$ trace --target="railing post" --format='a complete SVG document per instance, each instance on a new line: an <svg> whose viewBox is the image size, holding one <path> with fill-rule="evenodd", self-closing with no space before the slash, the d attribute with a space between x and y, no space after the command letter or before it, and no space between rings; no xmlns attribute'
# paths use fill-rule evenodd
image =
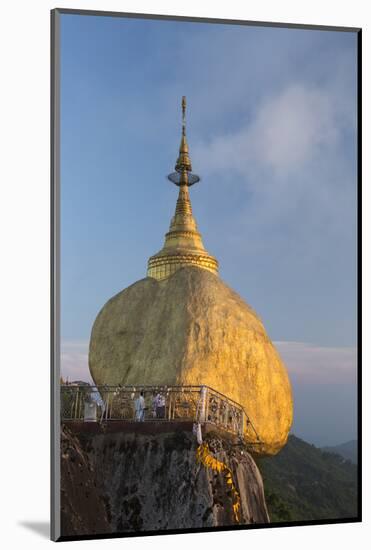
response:
<svg viewBox="0 0 371 550"><path fill-rule="evenodd" d="M245 427L245 412L243 409L241 412L241 413L240 431L241 431L240 435L242 436L244 435Z"/></svg>
<svg viewBox="0 0 371 550"><path fill-rule="evenodd" d="M172 394L173 393L169 392L168 400L168 418L169 422L171 420L172 406Z"/></svg>
<svg viewBox="0 0 371 550"><path fill-rule="evenodd" d="M110 402L109 404L110 398L110 394L111 393L107 392L106 409L106 420L108 420L109 414L109 408Z"/></svg>
<svg viewBox="0 0 371 550"><path fill-rule="evenodd" d="M78 412L79 394L79 389L78 387L76 393L75 398L74 415L74 419L77 419L78 417Z"/></svg>
<svg viewBox="0 0 371 550"><path fill-rule="evenodd" d="M201 386L200 395L200 402L201 400L200 407L200 413L199 418L200 422L205 422L206 420L206 409L207 391L207 387L203 385Z"/></svg>

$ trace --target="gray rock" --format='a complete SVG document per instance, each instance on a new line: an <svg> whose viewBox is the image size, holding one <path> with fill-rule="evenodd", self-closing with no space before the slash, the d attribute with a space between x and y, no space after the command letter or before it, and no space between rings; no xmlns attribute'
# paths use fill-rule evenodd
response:
<svg viewBox="0 0 371 550"><path fill-rule="evenodd" d="M198 445L192 433L183 431L155 434L130 432L74 434L64 426L63 433L65 447L73 448L74 452L69 455L64 453L62 460L62 513L63 535L95 534L113 532L147 531L200 528L269 522L261 476L255 463L249 453L215 432L206 435L211 454L230 468L235 487L240 497L241 506L238 522L232 508L233 500L230 486L226 482L225 476L197 462L196 453ZM72 455L80 457L80 462L84 467L71 468ZM91 507L86 505L85 484L89 485ZM72 521L67 515L72 513L80 520Z"/></svg>

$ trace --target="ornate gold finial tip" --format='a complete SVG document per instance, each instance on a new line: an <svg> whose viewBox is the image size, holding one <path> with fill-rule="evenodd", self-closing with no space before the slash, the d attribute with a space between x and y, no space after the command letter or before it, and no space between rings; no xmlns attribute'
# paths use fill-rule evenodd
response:
<svg viewBox="0 0 371 550"><path fill-rule="evenodd" d="M200 177L197 175L192 173L192 166L189 154L189 150L185 130L185 118L186 96L182 96L182 134L178 157L175 166L175 172L168 175L169 180L179 186L185 185L190 186L200 181Z"/></svg>
<svg viewBox="0 0 371 550"><path fill-rule="evenodd" d="M185 136L185 131L186 133L185 127L186 123L185 120L186 102L186 97L184 96L182 96L182 135Z"/></svg>

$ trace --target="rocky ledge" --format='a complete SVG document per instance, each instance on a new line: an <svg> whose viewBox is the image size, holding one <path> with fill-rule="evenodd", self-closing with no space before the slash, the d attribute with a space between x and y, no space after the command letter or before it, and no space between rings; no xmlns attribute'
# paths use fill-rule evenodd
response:
<svg viewBox="0 0 371 550"><path fill-rule="evenodd" d="M136 430L134 424L132 430L109 429L105 426L95 425L95 429L86 429L81 423L79 427L62 425L61 454L61 518L62 536L80 536L89 534L128 533L135 531L180 530L269 522L262 479L254 461L244 446L217 432L209 432L204 437L204 444L200 448L191 430L173 428L169 431L154 433Z"/></svg>

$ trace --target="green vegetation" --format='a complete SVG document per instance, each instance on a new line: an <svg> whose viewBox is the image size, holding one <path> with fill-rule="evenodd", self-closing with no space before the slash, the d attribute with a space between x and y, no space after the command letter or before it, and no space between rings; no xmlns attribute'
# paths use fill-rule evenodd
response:
<svg viewBox="0 0 371 550"><path fill-rule="evenodd" d="M337 454L325 452L292 435L283 450L277 456L256 460L264 481L266 500L270 516L271 522L302 521L328 519L355 518L357 514L357 466Z"/></svg>
<svg viewBox="0 0 371 550"><path fill-rule="evenodd" d="M356 440L352 440L347 442L340 445L328 447L322 447L322 451L325 451L331 453L335 453L342 456L344 458L351 461L352 463L357 464L358 459L357 454L358 456L358 444Z"/></svg>

